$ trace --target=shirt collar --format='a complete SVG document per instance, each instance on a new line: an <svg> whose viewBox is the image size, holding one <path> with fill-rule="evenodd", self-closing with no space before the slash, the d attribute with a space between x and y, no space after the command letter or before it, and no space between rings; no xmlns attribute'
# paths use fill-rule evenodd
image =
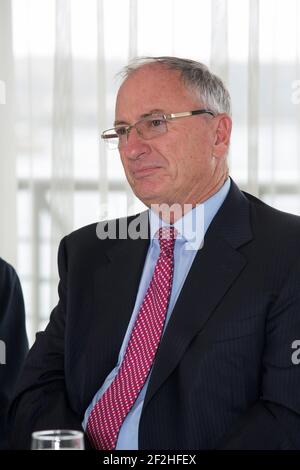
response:
<svg viewBox="0 0 300 470"><path fill-rule="evenodd" d="M221 188L212 196L202 203L197 205L180 219L175 222L174 226L177 230L178 234L178 239L181 239L185 242L195 243L195 221L197 218L197 227L201 226L203 234L203 237L196 242L198 249L210 224L223 203L229 191L231 183L230 178L227 179ZM157 213L150 209L149 213L150 231L151 241L153 240L156 233L160 228L169 225L158 216Z"/></svg>

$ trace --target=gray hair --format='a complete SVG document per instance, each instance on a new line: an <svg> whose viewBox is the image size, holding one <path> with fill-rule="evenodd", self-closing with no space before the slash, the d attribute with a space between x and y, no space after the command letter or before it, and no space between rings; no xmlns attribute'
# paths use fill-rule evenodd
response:
<svg viewBox="0 0 300 470"><path fill-rule="evenodd" d="M199 62L193 60L167 56L160 57L142 57L136 58L127 65L121 72L122 78L126 79L135 71L148 64L157 63L162 64L171 70L178 70L181 74L181 79L188 89L195 94L201 100L204 105L216 114L223 113L231 114L231 101L229 93L221 79L212 73L207 66Z"/></svg>

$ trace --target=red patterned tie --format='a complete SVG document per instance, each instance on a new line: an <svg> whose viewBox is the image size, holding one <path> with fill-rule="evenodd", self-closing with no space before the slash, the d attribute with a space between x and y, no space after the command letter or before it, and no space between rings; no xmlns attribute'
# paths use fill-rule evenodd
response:
<svg viewBox="0 0 300 470"><path fill-rule="evenodd" d="M87 434L93 446L97 449L111 450L115 449L120 429L125 419L135 402L146 380L155 358L156 352L159 345L169 301L173 276L175 232L174 227L162 227L158 232L160 247L160 252L153 275L135 322L120 369L112 383L95 405L90 414L87 426Z"/></svg>

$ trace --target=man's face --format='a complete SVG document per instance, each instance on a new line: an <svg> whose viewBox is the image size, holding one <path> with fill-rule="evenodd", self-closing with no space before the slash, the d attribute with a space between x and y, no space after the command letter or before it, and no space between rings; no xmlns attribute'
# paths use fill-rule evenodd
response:
<svg viewBox="0 0 300 470"><path fill-rule="evenodd" d="M119 149L122 162L128 181L137 197L148 206L152 204L194 204L204 199L214 185L218 170L218 160L213 156L214 146L216 139L216 127L215 118L207 114L195 116L185 117L167 122L168 132L149 140L144 140L137 132L134 127L131 131L127 143ZM149 64L134 72L122 85L117 96L116 111L116 122L126 124L132 124L141 119L142 115L158 111L163 114L183 112L204 108L201 102L182 83L179 72L165 68L159 64Z"/></svg>

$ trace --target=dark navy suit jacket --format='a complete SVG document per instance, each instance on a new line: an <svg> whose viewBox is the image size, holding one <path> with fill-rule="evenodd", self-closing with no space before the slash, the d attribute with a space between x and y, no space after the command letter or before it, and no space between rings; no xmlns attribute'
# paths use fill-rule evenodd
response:
<svg viewBox="0 0 300 470"><path fill-rule="evenodd" d="M144 403L139 429L139 449L300 449L300 366L292 362L293 342L300 339L300 218L274 209L249 194L242 193L233 181L228 195L207 231L203 247L196 256L176 304L159 348ZM31 432L38 429L67 428L80 429L85 410L110 371L115 367L122 342L132 313L149 242L145 240L99 240L96 235L96 224L81 229L64 238L59 249L59 303L52 313L50 322L45 332L40 333L29 355L11 412L14 429L13 447L25 448L29 446Z"/></svg>
<svg viewBox="0 0 300 470"><path fill-rule="evenodd" d="M22 292L18 277L14 269L0 257L0 335L1 347L0 370L0 449L5 449L8 445L7 435L8 437L7 415L9 404L15 391L15 385L27 352L28 346L25 325L25 313Z"/></svg>

